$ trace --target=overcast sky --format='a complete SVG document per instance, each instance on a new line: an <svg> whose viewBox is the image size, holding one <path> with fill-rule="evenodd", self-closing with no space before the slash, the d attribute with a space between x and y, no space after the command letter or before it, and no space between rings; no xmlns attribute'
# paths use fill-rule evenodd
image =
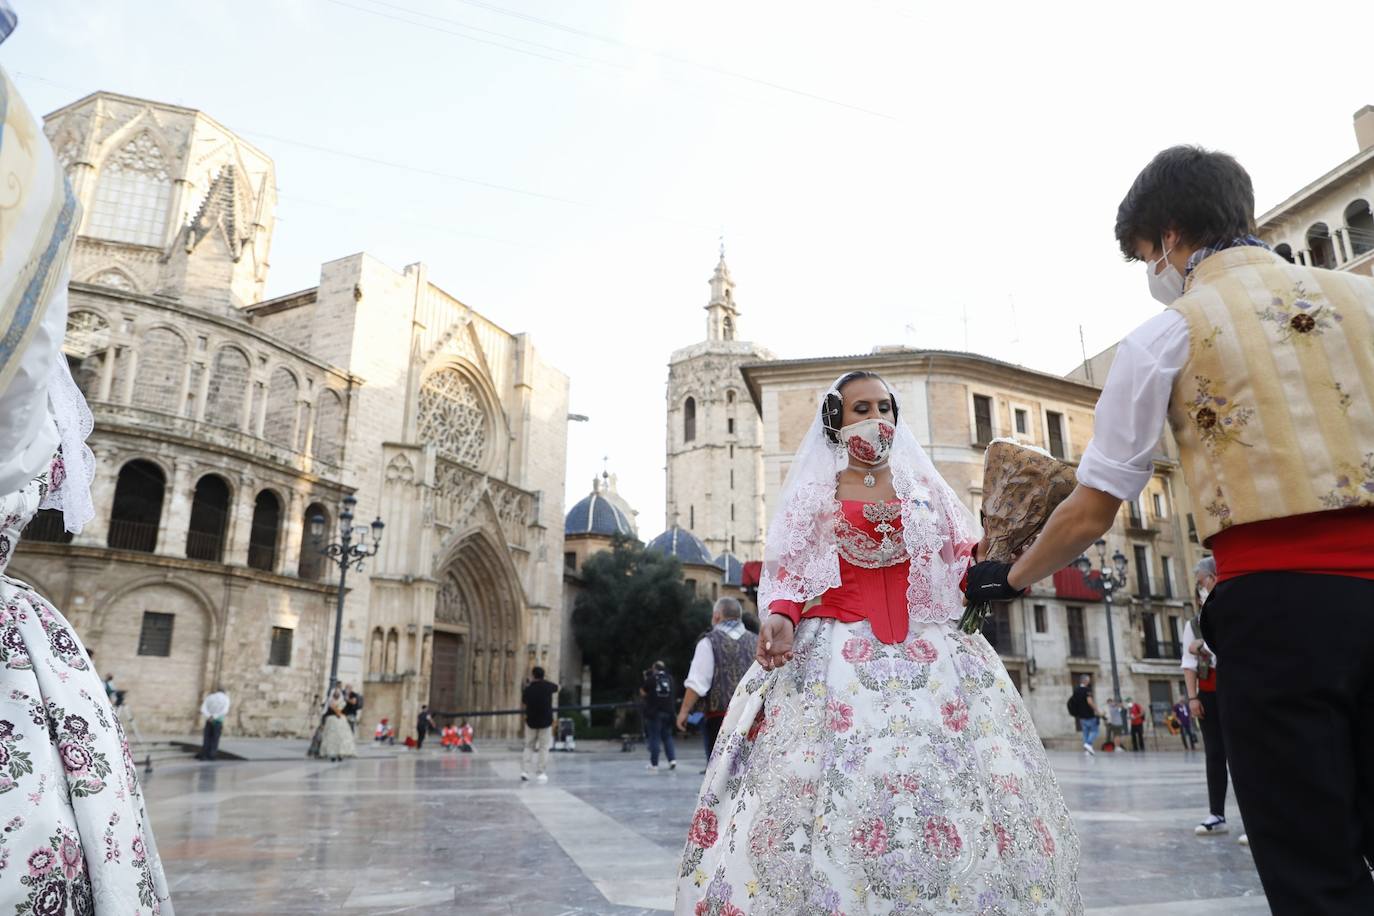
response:
<svg viewBox="0 0 1374 916"><path fill-rule="evenodd" d="M707 284L722 231L742 310L741 334L785 358L860 353L882 344L972 350L1060 374L1080 360L1079 325L1093 354L1155 312L1140 266L1122 263L1111 234L1116 206L1135 174L1159 148L1186 141L1232 151L1253 174L1261 212L1357 152L1350 115L1374 97L1367 61L1374 7L1365 2L1326 2L1316 11L1261 3L1169 4L831 2L536 0L14 0L21 24L0 57L36 111L46 112L101 88L199 108L255 143L276 161L280 200L268 295L316 285L320 263L363 250L396 267L423 260L438 285L513 332L529 331L543 355L572 378L572 410L592 418L570 428L568 504L584 495L607 455L648 536L663 528L664 388L670 351L704 338Z"/></svg>

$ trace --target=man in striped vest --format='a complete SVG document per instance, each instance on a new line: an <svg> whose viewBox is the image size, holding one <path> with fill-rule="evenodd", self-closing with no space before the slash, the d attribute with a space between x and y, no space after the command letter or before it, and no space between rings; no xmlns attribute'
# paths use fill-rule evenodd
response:
<svg viewBox="0 0 1374 916"><path fill-rule="evenodd" d="M1110 528L1122 501L1137 498L1152 475L1152 457L1166 417L1178 441L1185 478L1199 508L1198 529L1216 559L1218 584L1202 610L1203 635L1227 665L1217 690L1231 772L1260 877L1274 913L1374 914L1374 642L1374 278L1289 264L1254 236L1252 180L1232 157L1190 146L1164 150L1140 173L1118 210L1115 234L1126 259L1145 262L1150 293L1169 307L1122 340L1098 403L1093 439L1081 458L1076 491L1055 511L1038 540L1014 565L983 562L969 571L969 594L1006 599L1065 566Z"/></svg>
<svg viewBox="0 0 1374 916"><path fill-rule="evenodd" d="M717 600L713 609L712 628L699 639L687 677L684 682L685 691L677 720L679 730L685 730L688 716L699 699L705 698L705 717L702 722L702 733L708 762L712 753L732 696L738 684L753 662L757 646L757 636L746 629L742 622L742 607L737 599L725 597Z"/></svg>

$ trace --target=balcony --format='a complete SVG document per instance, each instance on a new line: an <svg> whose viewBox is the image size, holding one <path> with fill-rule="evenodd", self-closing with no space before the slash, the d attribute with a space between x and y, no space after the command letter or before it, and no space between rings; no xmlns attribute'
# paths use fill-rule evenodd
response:
<svg viewBox="0 0 1374 916"><path fill-rule="evenodd" d="M983 635L1001 657L1026 658L1025 642L1022 636L1010 632L1009 628L990 626L984 626Z"/></svg>
<svg viewBox="0 0 1374 916"><path fill-rule="evenodd" d="M1156 640L1147 638L1144 642L1144 651L1142 656L1144 659L1181 660L1182 656L1182 644L1176 641Z"/></svg>
<svg viewBox="0 0 1374 916"><path fill-rule="evenodd" d="M1158 519L1144 515L1138 511L1138 507L1133 504L1128 504L1129 509L1126 526L1127 534L1133 537L1156 537L1160 531Z"/></svg>
<svg viewBox="0 0 1374 916"><path fill-rule="evenodd" d="M1089 661L1096 662L1101 656L1097 639L1092 639L1081 637L1076 637L1071 634L1069 639L1068 660L1073 661Z"/></svg>
<svg viewBox="0 0 1374 916"><path fill-rule="evenodd" d="M23 530L21 537L23 541L65 544L72 541L73 535L65 530L63 514L60 510L40 510Z"/></svg>
<svg viewBox="0 0 1374 916"><path fill-rule="evenodd" d="M129 550L148 553L153 553L156 548L159 526L155 523L148 523L118 519L112 519L109 524L107 544L111 549Z"/></svg>
<svg viewBox="0 0 1374 916"><path fill-rule="evenodd" d="M186 551L188 559L216 562L222 562L225 544L225 539L222 533L201 532L192 530L187 533Z"/></svg>

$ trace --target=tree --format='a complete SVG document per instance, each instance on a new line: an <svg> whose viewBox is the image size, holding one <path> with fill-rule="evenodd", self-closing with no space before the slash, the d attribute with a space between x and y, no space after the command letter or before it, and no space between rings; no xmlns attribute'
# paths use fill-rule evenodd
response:
<svg viewBox="0 0 1374 916"><path fill-rule="evenodd" d="M697 638L710 627L710 603L688 590L678 559L645 550L636 540L618 536L610 549L590 556L581 569L584 589L578 596L573 613L574 633L585 663L589 665L599 694L606 689L618 696L634 696L642 680L642 672L656 660L663 660L679 683L688 671Z"/></svg>

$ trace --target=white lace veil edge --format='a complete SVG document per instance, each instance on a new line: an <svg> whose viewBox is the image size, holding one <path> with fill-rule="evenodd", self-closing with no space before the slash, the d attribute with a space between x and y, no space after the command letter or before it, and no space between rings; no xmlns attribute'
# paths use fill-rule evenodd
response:
<svg viewBox="0 0 1374 916"><path fill-rule="evenodd" d="M63 514L65 531L77 534L94 516L91 487L95 474L96 464L94 456L86 442L93 428L93 417L83 396L72 377L65 355L59 347L50 372L48 396L49 405L59 434L65 479L53 482L39 508L59 509Z"/></svg>
<svg viewBox="0 0 1374 916"><path fill-rule="evenodd" d="M774 600L805 603L840 584L839 554L835 538L837 474L849 463L846 448L826 437L821 417L826 396L836 393L847 372L836 379L818 399L816 412L787 473L768 529L758 599L759 615L766 615ZM982 535L970 511L946 483L905 422L899 419L890 460L896 492L903 502L904 536L911 555L922 559L912 563L908 594L911 613L918 618L940 620L957 615L962 609L957 586L966 565L954 555L955 542L973 544ZM916 510L922 507L930 511L923 522Z"/></svg>

